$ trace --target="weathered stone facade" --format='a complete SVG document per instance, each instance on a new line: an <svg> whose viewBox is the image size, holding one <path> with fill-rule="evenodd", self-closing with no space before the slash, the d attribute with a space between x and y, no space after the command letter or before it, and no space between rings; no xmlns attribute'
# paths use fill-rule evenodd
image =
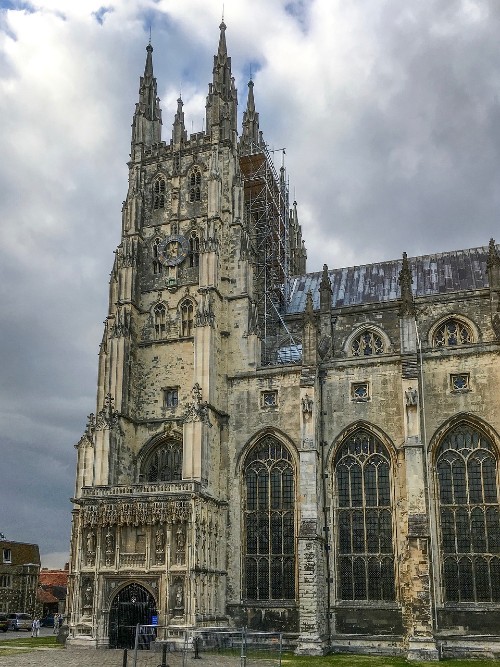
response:
<svg viewBox="0 0 500 667"><path fill-rule="evenodd" d="M35 615L36 599L40 568L40 558L38 545L7 540L0 540L0 612L23 612Z"/></svg>
<svg viewBox="0 0 500 667"><path fill-rule="evenodd" d="M280 315L270 326L266 266L279 267L265 253L256 175L261 168L274 174L268 196L284 196L284 175L273 172L259 129L251 82L241 139L236 130L237 99L222 26L207 103L206 131L187 137L180 99L169 144L161 140L161 117L149 45L133 123L128 192L122 215L122 236L111 275L109 309L100 350L97 407L78 445L77 490L74 502L69 594L70 642L94 646L121 645L119 604L133 605L139 594L146 610L138 623L155 615L175 639L185 628L233 625L283 631L299 653L320 654L330 650L404 653L414 660L463 653L500 652L500 607L499 408L500 264L497 245L364 266L307 274L296 205L285 213L282 239L284 296Z"/></svg>

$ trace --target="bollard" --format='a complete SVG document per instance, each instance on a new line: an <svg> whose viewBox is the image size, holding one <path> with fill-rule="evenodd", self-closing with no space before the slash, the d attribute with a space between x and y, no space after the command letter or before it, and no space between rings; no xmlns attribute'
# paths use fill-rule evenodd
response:
<svg viewBox="0 0 500 667"><path fill-rule="evenodd" d="M161 665L158 665L158 667L169 667L169 666L166 662L167 646L166 642L162 647L162 660Z"/></svg>
<svg viewBox="0 0 500 667"><path fill-rule="evenodd" d="M123 658L122 667L127 667L128 652L127 649L124 649L123 654Z"/></svg>
<svg viewBox="0 0 500 667"><path fill-rule="evenodd" d="M193 640L194 654L193 658L196 659L201 659L201 657L199 654L199 646L200 638L198 637L194 637Z"/></svg>

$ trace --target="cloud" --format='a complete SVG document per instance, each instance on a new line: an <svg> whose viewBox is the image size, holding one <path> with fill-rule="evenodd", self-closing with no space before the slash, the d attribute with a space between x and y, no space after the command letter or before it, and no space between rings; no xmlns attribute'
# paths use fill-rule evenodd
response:
<svg viewBox="0 0 500 667"><path fill-rule="evenodd" d="M131 122L151 26L159 94L162 99L164 138L168 140L181 87L188 130L200 131L218 37L221 6L201 0L124 0L98 1L34 0L30 2L0 2L0 146L0 219L2 223L0 274L2 374L0 384L2 450L1 489L17 499L0 528L11 539L38 541L43 554L67 551L76 443L94 406L98 347L107 310L107 282L120 232L121 203L126 195ZM405 250L411 255L486 244L495 235L500 204L497 174L500 157L500 57L498 46L500 6L492 0L424 0L410 5L393 0L372 3L336 0L228 0L225 7L228 46L239 92L241 117L251 68L261 127L271 149L286 148L285 163L309 250L309 270L395 258Z"/></svg>

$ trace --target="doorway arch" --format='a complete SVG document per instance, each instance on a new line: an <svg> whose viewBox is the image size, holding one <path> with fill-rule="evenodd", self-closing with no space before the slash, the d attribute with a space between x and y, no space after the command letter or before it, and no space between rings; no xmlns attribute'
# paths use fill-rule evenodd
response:
<svg viewBox="0 0 500 667"><path fill-rule="evenodd" d="M109 623L109 648L134 648L136 624L148 625L152 623L152 617L157 614L156 607L156 601L153 595L142 586L134 582L119 590L115 596L111 605Z"/></svg>

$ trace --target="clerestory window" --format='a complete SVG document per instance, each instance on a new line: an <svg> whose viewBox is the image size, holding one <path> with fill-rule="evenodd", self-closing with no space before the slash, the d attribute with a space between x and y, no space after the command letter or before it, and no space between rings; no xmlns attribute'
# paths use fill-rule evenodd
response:
<svg viewBox="0 0 500 667"><path fill-rule="evenodd" d="M434 333L433 340L433 345L436 347L449 347L458 346L474 342L473 335L470 327L459 319L455 318L449 318L438 327Z"/></svg>
<svg viewBox="0 0 500 667"><path fill-rule="evenodd" d="M390 475L391 465L389 455L384 445L373 435L365 429L358 429L343 442L335 458L334 466L337 500L336 516L337 570L337 595L340 600L364 600L393 601L395 597L395 571L392 520L393 513L391 498Z"/></svg>
<svg viewBox="0 0 500 667"><path fill-rule="evenodd" d="M243 562L244 575L243 596L249 600L290 600L295 598L295 479L291 454L285 446L272 436L267 436L256 444L246 457L243 474L244 492L244 517Z"/></svg>
<svg viewBox="0 0 500 667"><path fill-rule="evenodd" d="M500 515L498 477L498 459L497 452L491 440L467 422L463 422L449 430L437 450L436 461L438 484L439 518L442 561L443 593L445 602L500 602Z"/></svg>
<svg viewBox="0 0 500 667"><path fill-rule="evenodd" d="M350 351L352 356L365 356L383 354L385 350L384 342L381 336L375 331L369 329L364 331L353 340Z"/></svg>

